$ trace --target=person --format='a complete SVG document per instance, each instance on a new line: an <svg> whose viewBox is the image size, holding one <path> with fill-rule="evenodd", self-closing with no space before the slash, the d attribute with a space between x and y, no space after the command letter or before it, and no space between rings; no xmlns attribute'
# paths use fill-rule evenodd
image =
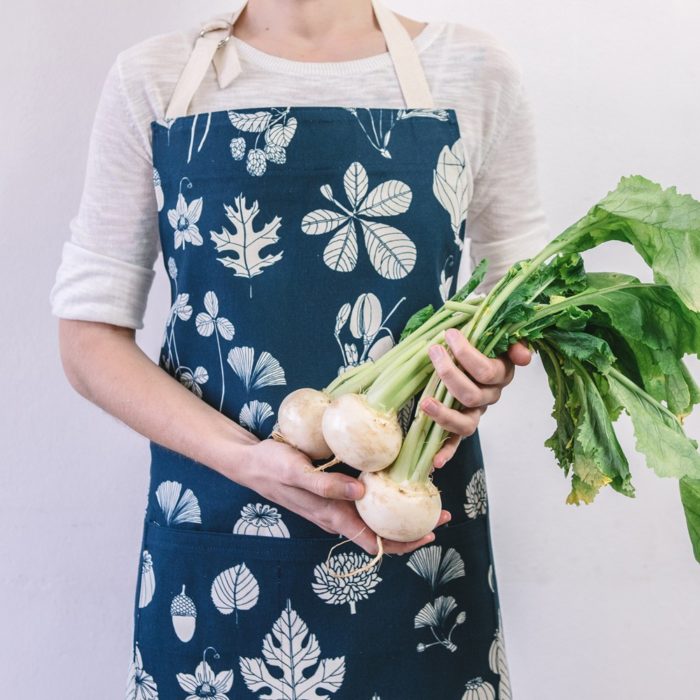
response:
<svg viewBox="0 0 700 700"><path fill-rule="evenodd" d="M433 460L444 509L434 533L410 543L385 541L382 566L371 565L378 543L353 506L364 488L351 469L314 470L310 459L290 445L271 439L281 398L302 385L320 388L354 365L375 360L395 342L411 313L429 303L438 306L462 285L476 261L488 258L488 273L476 292L486 292L513 262L537 252L549 235L538 192L533 115L518 62L494 35L457 22L413 20L387 9L379 0L253 0L187 30L153 36L120 52L107 75L93 124L83 193L51 292L65 374L76 391L150 440L150 478L134 610L134 643L126 697L134 700L253 697L282 698L510 698L510 688L489 527L488 502L478 420L532 355L520 342L498 358L487 358L457 333L432 347L432 362L461 409L428 400L418 406L452 434ZM157 363L136 344L160 253L172 295Z"/></svg>

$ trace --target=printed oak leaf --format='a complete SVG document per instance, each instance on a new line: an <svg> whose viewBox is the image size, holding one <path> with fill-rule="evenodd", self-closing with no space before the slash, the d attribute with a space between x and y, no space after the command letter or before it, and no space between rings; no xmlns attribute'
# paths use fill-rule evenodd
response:
<svg viewBox="0 0 700 700"><path fill-rule="evenodd" d="M249 280L263 272L264 268L271 266L282 258L283 251L268 255L262 255L262 249L279 242L278 230L282 219L277 215L261 229L255 231L254 220L259 213L259 205L257 199L249 209L246 205L245 197L241 194L234 199L233 205L223 204L228 219L234 226L236 232L232 233L223 226L221 234L210 230L211 240L215 243L217 252L234 252L236 257L225 256L218 259L224 266L232 269L235 275ZM252 286L249 294L252 299Z"/></svg>
<svg viewBox="0 0 700 700"><path fill-rule="evenodd" d="M324 693L334 693L341 688L345 672L345 656L319 660L321 650L315 635L310 633L306 624L291 607L289 599L285 608L263 641L262 651L263 659L241 657L240 662L241 674L248 688L254 693L260 693L259 700L329 700L330 696Z"/></svg>

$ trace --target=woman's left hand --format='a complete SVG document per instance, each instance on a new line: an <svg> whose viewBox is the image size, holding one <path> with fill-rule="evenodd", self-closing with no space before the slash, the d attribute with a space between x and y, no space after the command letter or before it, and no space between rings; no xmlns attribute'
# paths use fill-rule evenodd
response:
<svg viewBox="0 0 700 700"><path fill-rule="evenodd" d="M420 408L448 432L452 433L434 457L433 464L435 468L440 468L453 456L462 438L475 432L481 416L489 406L499 400L503 388L513 380L515 365L525 366L531 361L532 353L524 343L520 341L510 346L507 352L497 358L489 358L469 343L462 333L454 329L448 329L445 334L446 342L455 359L451 357L446 348L437 343L429 348L430 359L448 391L463 407L459 410L450 408L435 399L427 399L421 402Z"/></svg>

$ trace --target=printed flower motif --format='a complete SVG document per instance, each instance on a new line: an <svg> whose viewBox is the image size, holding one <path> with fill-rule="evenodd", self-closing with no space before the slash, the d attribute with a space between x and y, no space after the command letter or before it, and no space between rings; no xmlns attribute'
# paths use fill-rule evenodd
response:
<svg viewBox="0 0 700 700"><path fill-rule="evenodd" d="M276 508L267 504L262 504L258 503L254 504L251 503L246 505L242 508L239 520L236 523L233 530L234 534L241 534L290 538L290 534L288 528L282 520L281 514Z"/></svg>
<svg viewBox="0 0 700 700"><path fill-rule="evenodd" d="M342 578L332 575L329 570L329 566L337 574L346 574L364 567L372 560L369 556L352 552L339 554L330 558L327 566L325 562L316 566L314 570L315 582L311 584L314 592L328 604L338 605L348 603L352 614L356 614L356 602L367 599L374 589L382 580L377 574L376 567Z"/></svg>
<svg viewBox="0 0 700 700"><path fill-rule="evenodd" d="M135 646L133 655L129 670L126 696L127 700L158 700L158 692L157 685L152 676L143 669L143 663L139 647Z"/></svg>
<svg viewBox="0 0 700 700"><path fill-rule="evenodd" d="M182 673L178 673L176 677L181 688L189 694L185 700L197 700L202 697L211 700L230 700L227 694L233 683L233 670L223 671L215 675L212 669L205 659L208 648L204 653L202 662L196 668L194 675ZM215 658L219 659L219 654L215 652Z"/></svg>
<svg viewBox="0 0 700 700"><path fill-rule="evenodd" d="M466 489L466 502L464 505L465 512L469 518L476 518L487 513L487 496L485 478L485 472L483 468L475 472Z"/></svg>
<svg viewBox="0 0 700 700"><path fill-rule="evenodd" d="M203 245L203 239L199 231L197 224L202 213L203 201L202 197L196 199L188 204L183 195L179 192L176 208L168 211L168 219L175 232L175 248L185 248L185 243L190 243L193 245Z"/></svg>
<svg viewBox="0 0 700 700"><path fill-rule="evenodd" d="M358 162L352 162L346 171L343 180L345 194L349 204L348 208L335 199L330 184L324 184L320 189L322 195L336 206L339 211L328 209L315 209L304 216L301 224L303 232L309 235L320 235L335 231L324 251L323 258L326 265L334 271L349 272L355 269L358 259L357 228L362 231L366 249L373 267L382 277L393 280L404 278L413 270L416 260L416 246L408 236L398 229L379 221L371 221L375 217L393 216L406 212L412 200L412 192L410 186L399 180L391 179L379 184L368 193L368 176L364 167Z"/></svg>
<svg viewBox="0 0 700 700"><path fill-rule="evenodd" d="M157 169L153 168L153 182L154 190L156 198L157 208L159 212L163 209L164 205L164 193L162 187L161 179L159 173Z"/></svg>

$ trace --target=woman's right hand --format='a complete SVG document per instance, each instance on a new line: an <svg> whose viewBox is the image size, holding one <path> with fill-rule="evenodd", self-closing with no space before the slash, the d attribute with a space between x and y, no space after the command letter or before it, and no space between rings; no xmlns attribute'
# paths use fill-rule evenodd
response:
<svg viewBox="0 0 700 700"><path fill-rule="evenodd" d="M370 554L377 554L376 534L365 525L356 510L354 501L362 497L365 488L360 480L344 474L315 470L312 461L300 451L286 444L269 439L265 439L240 449L235 472L230 478L270 500L312 522L327 532L341 535L352 540ZM408 543L382 540L385 553L405 554L433 541L435 536L432 532L421 539ZM450 514L443 510L438 525L442 525L450 519Z"/></svg>

